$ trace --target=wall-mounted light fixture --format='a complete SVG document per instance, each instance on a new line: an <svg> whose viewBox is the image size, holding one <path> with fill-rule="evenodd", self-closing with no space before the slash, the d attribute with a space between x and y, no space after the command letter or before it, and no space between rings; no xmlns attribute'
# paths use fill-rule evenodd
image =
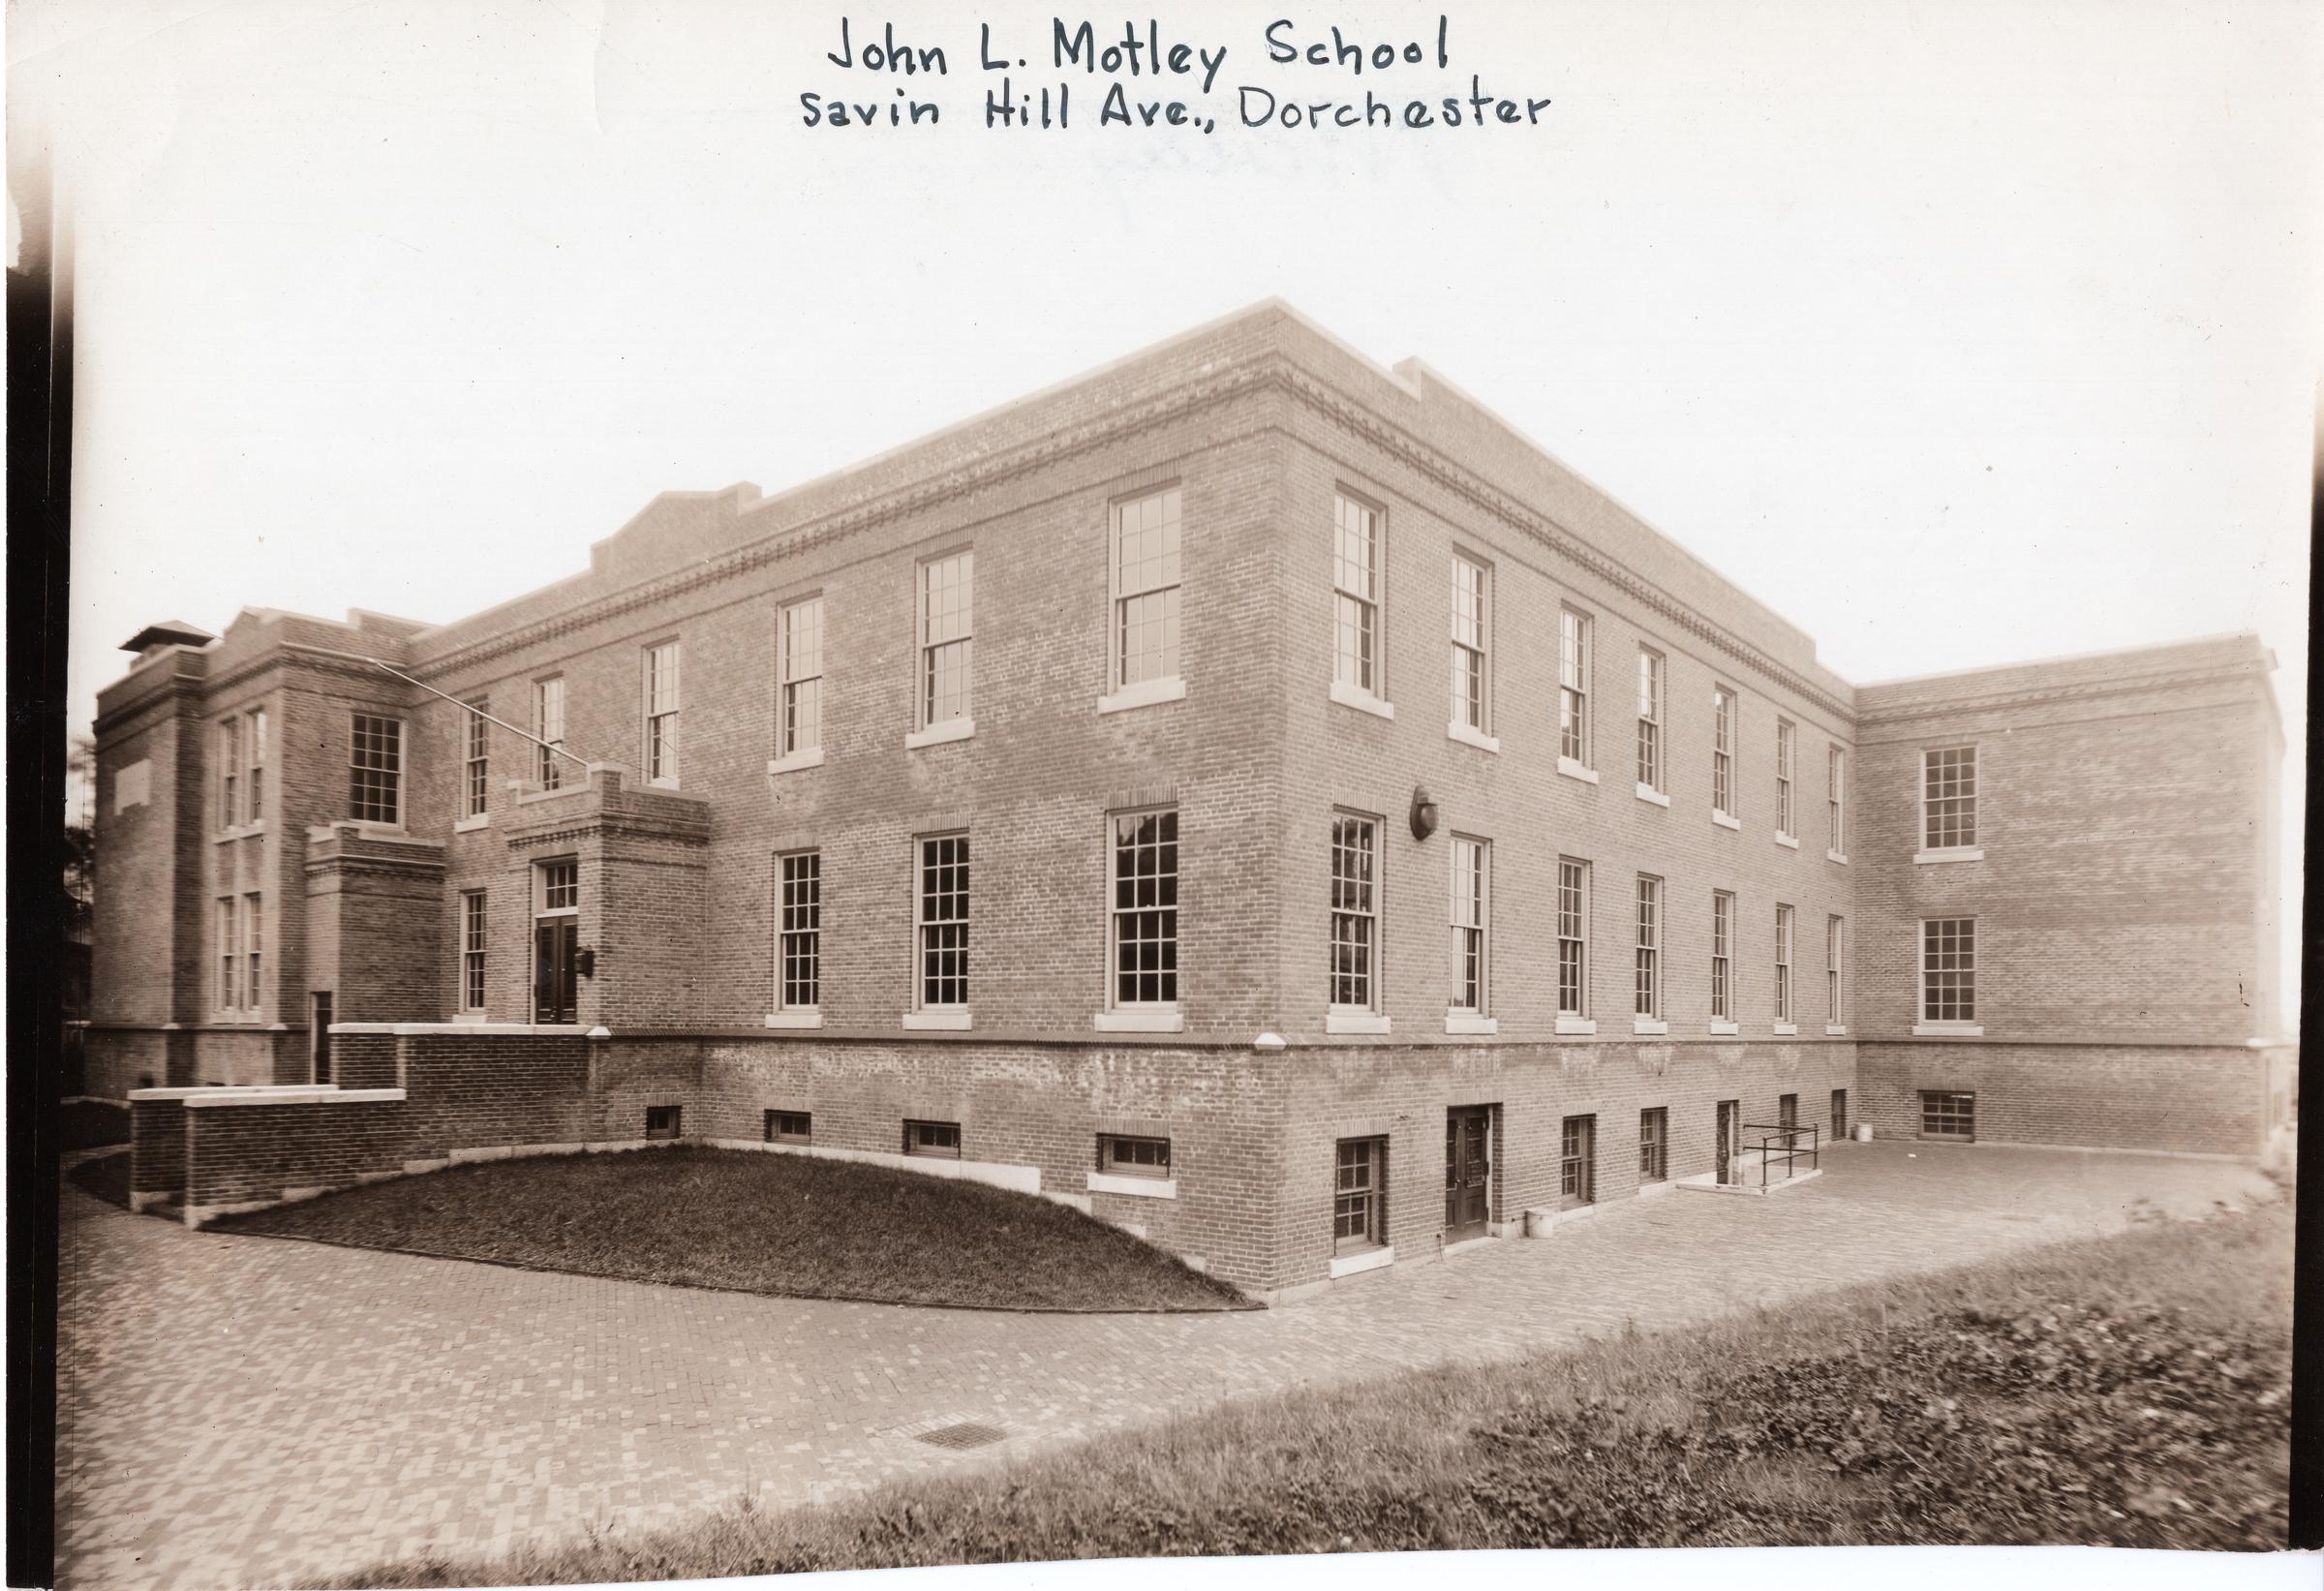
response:
<svg viewBox="0 0 2324 1591"><path fill-rule="evenodd" d="M1438 827L1439 815L1436 804L1423 786L1416 786L1412 800L1410 822L1413 835L1417 840L1425 841Z"/></svg>
<svg viewBox="0 0 2324 1591"><path fill-rule="evenodd" d="M579 977L587 979L595 977L596 952L594 948L580 948L575 951L574 960L575 969Z"/></svg>

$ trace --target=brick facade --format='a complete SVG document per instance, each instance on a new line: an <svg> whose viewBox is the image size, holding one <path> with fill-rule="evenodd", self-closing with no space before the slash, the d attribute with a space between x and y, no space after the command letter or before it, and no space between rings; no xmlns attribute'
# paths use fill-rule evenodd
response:
<svg viewBox="0 0 2324 1591"><path fill-rule="evenodd" d="M1667 1110L1671 1176L1707 1173L1719 1102L1756 1126L1794 1093L1802 1122L1824 1123L1835 1088L1881 1131L1914 1131L1918 1088L1975 1089L1979 1137L2252 1152L2271 1118L2254 1042L2273 1038L2274 716L2264 650L2248 638L1857 689L1818 663L1810 638L1651 530L1416 361L1385 371L1271 303L775 499L748 487L665 496L592 551L588 571L452 626L247 612L215 643L151 647L100 705L99 837L110 884L100 903L91 1075L117 1092L144 1084L305 1082L312 998L328 994L337 1022L436 1029L335 1034L336 1082L404 1091L332 1166L512 1146L636 1140L648 1106L680 1106L688 1137L758 1143L768 1110L810 1112L814 1150L900 1157L905 1118L960 1122L963 1168L1071 1199L1251 1286L1296 1288L1330 1275L1335 1141L1386 1136L1388 1237L1400 1259L1443 1238L1447 1110L1494 1106L1493 1221L1557 1201L1561 1122L1594 1117L1599 1199L1636 1192L1640 1110ZM1168 808L1177 814L1176 1011L1109 1007L1110 813ZM1114 506L1167 487L1178 493L1178 686L1141 694L1116 679ZM969 1001L945 1031L915 1016L916 841L948 832L971 846ZM969 733L921 737L920 569L962 548L974 552ZM1375 819L1373 997L1333 1015L1331 832L1344 813ZM1334 690L1334 505L1344 495L1377 516L1372 690ZM1980 1034L1916 1035L1919 920L1955 912L1978 919ZM1978 746L1983 858L1915 863L1921 751ZM778 765L777 614L810 596L823 608L820 754ZM778 859L807 849L820 853L820 999L813 1012L777 1012ZM1485 1010L1449 1021L1449 853L1454 835L1489 847ZM572 864L587 968L569 1025L530 1029L546 863ZM1453 555L1489 571L1483 730L1448 727ZM216 812L218 723L257 702L270 712L270 811L237 830ZM463 702L530 728L537 681L562 680L567 750L550 789L527 739L490 728L483 813L468 813ZM245 1010L216 1010L215 898L255 891L267 900L260 990ZM351 714L402 723L397 822L357 822L350 807ZM1588 863L1586 997L1560 1020L1559 859ZM673 640L680 656L676 778L649 782L646 656ZM1171 1198L1093 1182L1100 1133L1169 1139ZM1588 746L1561 756L1561 632L1569 613L1588 624ZM1637 779L1640 651L1661 672L1657 787ZM1639 880L1658 894L1655 1011L1636 1020ZM1713 893L1732 897L1728 1017L1711 1016ZM1714 690L1731 701L1728 816L1713 815ZM483 896L482 1005L470 999L466 897ZM340 1121L327 1108L181 1112L200 1119ZM1846 834L1829 844L1824 781L1832 753L1845 759ZM1777 736L1792 752L1790 833L1778 832ZM1780 909L1790 922L1789 1020L1776 1009ZM1827 1009L1827 923L1844 952L1841 1009ZM116 812L111 795L136 761L146 798ZM1422 836L1409 818L1423 790L1438 825Z"/></svg>

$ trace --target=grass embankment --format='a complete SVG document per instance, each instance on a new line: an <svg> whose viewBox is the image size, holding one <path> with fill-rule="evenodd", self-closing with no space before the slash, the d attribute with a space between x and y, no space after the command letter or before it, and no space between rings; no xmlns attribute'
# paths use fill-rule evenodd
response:
<svg viewBox="0 0 2324 1591"><path fill-rule="evenodd" d="M589 1537L492 1560L418 1560L380 1567L343 1583L381 1586L615 1581L887 1566L1131 1556L1486 1547L2014 1543L2257 1549L2281 1545L2287 1523L2291 1212L2278 1206L2246 1215L2075 1242L1925 1278L1856 1288L1679 1335L1623 1338L1508 1365L1455 1368L1232 1405L1153 1429L971 1474L894 1484L848 1503L775 1515L743 1503L685 1526Z"/></svg>
<svg viewBox="0 0 2324 1591"><path fill-rule="evenodd" d="M592 1275L781 1296L1051 1311L1177 1311L1246 1307L1240 1293L1127 1234L1054 1202L983 1184L854 1162L690 1147L474 1163L218 1220L215 1230L286 1237Z"/></svg>

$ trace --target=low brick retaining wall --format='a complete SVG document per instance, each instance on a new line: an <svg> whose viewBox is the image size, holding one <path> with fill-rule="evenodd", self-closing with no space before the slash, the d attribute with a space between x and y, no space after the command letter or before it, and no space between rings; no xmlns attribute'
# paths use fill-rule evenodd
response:
<svg viewBox="0 0 2324 1591"><path fill-rule="evenodd" d="M270 1094L216 1088L184 1101L185 1215L191 1226L219 1214L259 1208L384 1176L402 1175L408 1131L404 1118L405 1093L400 1089L344 1090L322 1087Z"/></svg>

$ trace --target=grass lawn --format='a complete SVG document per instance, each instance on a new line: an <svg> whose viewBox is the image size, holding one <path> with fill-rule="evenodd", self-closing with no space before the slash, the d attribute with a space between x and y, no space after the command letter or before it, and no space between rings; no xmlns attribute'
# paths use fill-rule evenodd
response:
<svg viewBox="0 0 2324 1591"><path fill-rule="evenodd" d="M1486 1547L2013 1543L2259 1549L2281 1545L2287 1527L2292 1213L2278 1206L2199 1224L2143 1228L1931 1276L1851 1289L1679 1334L1632 1336L1492 1367L1457 1367L1226 1406L1153 1429L957 1476L897 1484L850 1502L777 1515L742 1503L684 1526L608 1534L487 1561L425 1559L380 1567L342 1583L380 1586L616 1581L885 1566L1131 1556Z"/></svg>
<svg viewBox="0 0 2324 1591"><path fill-rule="evenodd" d="M1249 1307L1242 1294L1119 1230L1050 1200L979 1184L837 1159L688 1147L474 1163L218 1220L215 1230L289 1237L587 1274L782 1296L1051 1311L1183 1311Z"/></svg>

